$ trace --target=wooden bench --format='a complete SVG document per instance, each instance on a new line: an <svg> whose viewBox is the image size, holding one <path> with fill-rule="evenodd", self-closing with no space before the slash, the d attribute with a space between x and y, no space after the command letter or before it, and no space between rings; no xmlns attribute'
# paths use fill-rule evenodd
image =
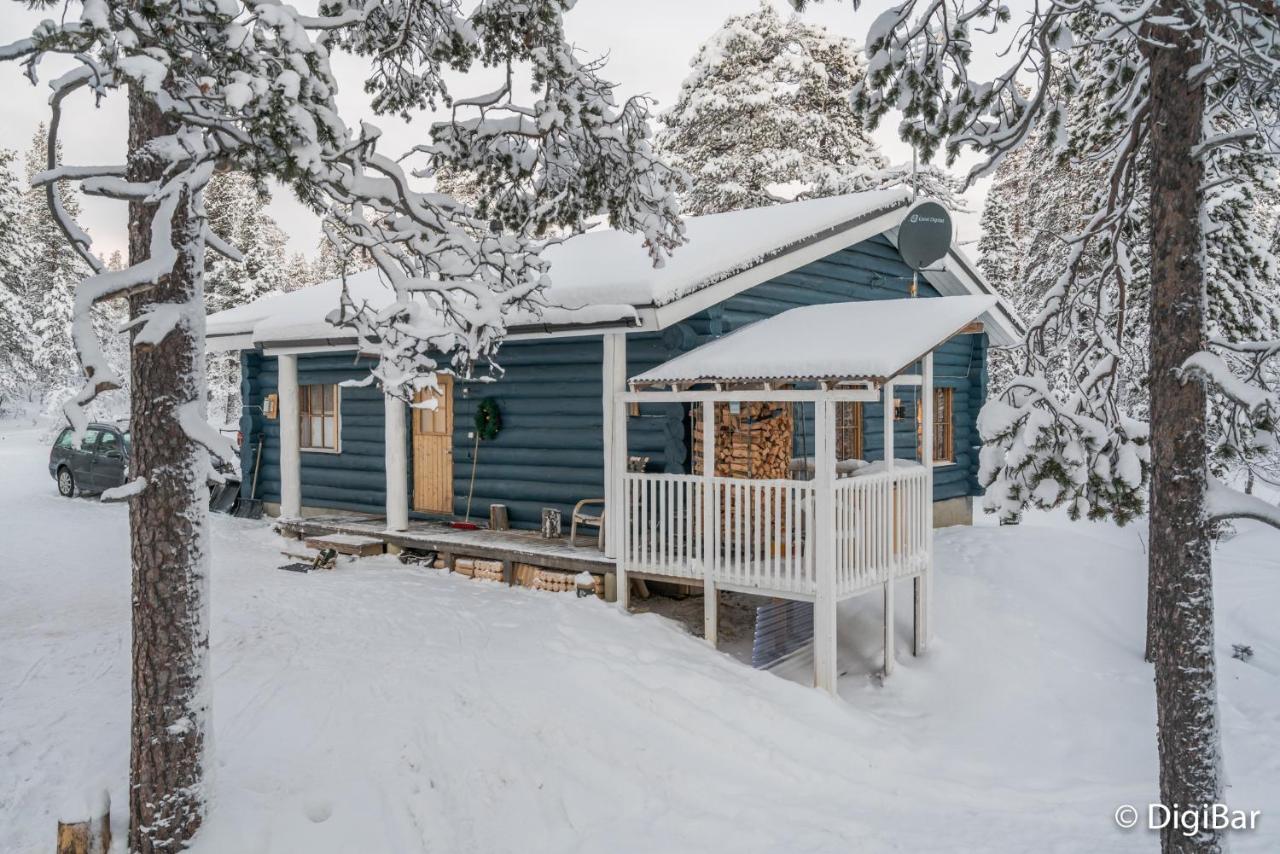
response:
<svg viewBox="0 0 1280 854"><path fill-rule="evenodd" d="M318 550L331 549L341 554L357 557L365 557L385 554L386 544L381 540L373 537L336 533L305 538L304 543L306 547Z"/></svg>

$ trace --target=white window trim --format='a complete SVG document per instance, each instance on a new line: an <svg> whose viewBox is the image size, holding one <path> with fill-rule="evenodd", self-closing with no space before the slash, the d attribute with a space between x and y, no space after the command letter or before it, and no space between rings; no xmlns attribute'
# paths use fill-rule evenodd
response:
<svg viewBox="0 0 1280 854"><path fill-rule="evenodd" d="M299 389L313 385L332 385L334 388L335 448L315 447L300 445L299 449L301 453L334 455L341 454L342 443L341 384L337 383L299 383ZM302 416L300 406L299 408L299 420ZM298 435L301 436L301 428Z"/></svg>

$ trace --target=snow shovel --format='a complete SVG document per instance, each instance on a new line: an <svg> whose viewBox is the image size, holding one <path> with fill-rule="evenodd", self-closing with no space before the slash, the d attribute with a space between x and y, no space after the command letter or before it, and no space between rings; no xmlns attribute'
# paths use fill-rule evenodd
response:
<svg viewBox="0 0 1280 854"><path fill-rule="evenodd" d="M256 498L256 490L265 435L260 435L256 454L250 494L248 498L238 498L232 510L232 515L239 518L258 519L263 515L263 508L262 501Z"/></svg>

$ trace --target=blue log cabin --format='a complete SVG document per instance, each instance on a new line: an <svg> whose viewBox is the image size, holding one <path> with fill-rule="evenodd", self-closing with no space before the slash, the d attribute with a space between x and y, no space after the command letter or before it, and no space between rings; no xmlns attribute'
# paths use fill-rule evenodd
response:
<svg viewBox="0 0 1280 854"><path fill-rule="evenodd" d="M208 318L209 349L241 354L244 490L251 490L257 452L261 448L256 491L271 514L300 517L339 512L420 520L464 517L488 521L490 504L505 504L512 528L536 529L545 507L559 509L567 522L577 501L611 497L615 436L626 436L623 459L650 472L678 474L697 471L696 407L681 402L612 405L632 377L746 326L798 307L861 301L995 294L956 245L916 279L895 246L898 227L914 204L909 191L889 189L686 219L688 243L655 270L636 236L604 229L572 238L548 251L551 282L541 314L513 324L498 356L501 376L491 383L448 378L437 410L410 409L373 386L343 385L367 378L371 360L357 351L355 332L325 322L341 291L337 280L256 301ZM898 386L891 402L892 432L885 431L883 402L841 402L836 409L836 452L843 458L879 461L889 436L898 458L919 454L920 413L932 408L934 524L968 523L978 486L976 416L987 394L987 348L1015 344L1022 332L1008 305L995 298L990 309L933 351L934 405L922 409L919 386ZM813 408L788 409L786 477L801 476L815 445ZM475 414L482 401L493 401L502 419L496 438L476 442ZM389 293L372 269L347 278L356 300ZM847 340L848 348L870 347L870 342Z"/></svg>

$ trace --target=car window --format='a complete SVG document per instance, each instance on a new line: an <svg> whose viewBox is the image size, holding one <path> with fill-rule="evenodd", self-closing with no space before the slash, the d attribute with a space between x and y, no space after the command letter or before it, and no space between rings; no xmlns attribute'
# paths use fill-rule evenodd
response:
<svg viewBox="0 0 1280 854"><path fill-rule="evenodd" d="M74 431L70 428L65 428L59 436L56 442L56 446L62 448L71 448L73 444Z"/></svg>
<svg viewBox="0 0 1280 854"><path fill-rule="evenodd" d="M112 431L103 431L98 446L98 453L104 453L120 450L120 435Z"/></svg>
<svg viewBox="0 0 1280 854"><path fill-rule="evenodd" d="M80 445L80 450L92 452L100 437L102 431L91 428L86 430Z"/></svg>

